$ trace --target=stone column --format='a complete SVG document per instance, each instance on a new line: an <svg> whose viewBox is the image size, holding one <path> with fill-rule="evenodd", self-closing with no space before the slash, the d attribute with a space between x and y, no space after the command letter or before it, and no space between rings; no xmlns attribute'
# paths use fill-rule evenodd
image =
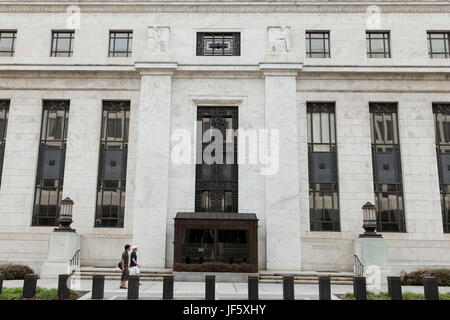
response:
<svg viewBox="0 0 450 320"><path fill-rule="evenodd" d="M135 206L132 231L133 245L139 245L142 255L138 255L140 265L144 267L165 268L166 252L166 225L168 209L168 192L170 149L171 90L172 86L172 76L177 66L176 63L136 63L136 69L141 72L141 94L139 110L137 153L136 157Z"/></svg>
<svg viewBox="0 0 450 320"><path fill-rule="evenodd" d="M266 175L265 180L266 214L266 234L267 270L301 270L300 200L298 119L296 101L296 73L301 69L301 64L291 63L264 63L260 65L265 77L265 126L269 133L272 130L277 131L279 135L279 170L271 174ZM271 157L277 157L274 153Z"/></svg>

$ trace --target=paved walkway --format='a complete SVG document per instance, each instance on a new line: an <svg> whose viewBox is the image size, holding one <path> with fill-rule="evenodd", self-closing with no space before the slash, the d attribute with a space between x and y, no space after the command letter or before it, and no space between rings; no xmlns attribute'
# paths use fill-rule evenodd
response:
<svg viewBox="0 0 450 320"><path fill-rule="evenodd" d="M174 298L178 300L203 300L205 290L204 283L200 282L174 282ZM216 283L216 300L246 300L248 294L247 283ZM145 299L158 300L162 298L162 281L142 281L139 294L140 299ZM294 290L295 294L295 299L302 300L318 300L318 284L295 284ZM259 283L259 296L261 300L270 299L278 300L282 298L282 284L273 284ZM126 299L127 291L119 288L119 281L106 280L104 299L118 299L116 300ZM71 285L71 289L91 292L92 284L91 280L74 280ZM339 299L334 295L339 294L352 293L354 288L350 285L332 285L332 299ZM47 288L57 288L58 279L39 279L37 286ZM3 287L23 287L23 280L8 280L3 283ZM419 286L410 286L406 287L402 287L403 292L423 293L423 287ZM450 287L440 287L439 290L442 293L450 292ZM90 293L80 298L83 299L90 299ZM381 288L381 291L387 292L387 288Z"/></svg>

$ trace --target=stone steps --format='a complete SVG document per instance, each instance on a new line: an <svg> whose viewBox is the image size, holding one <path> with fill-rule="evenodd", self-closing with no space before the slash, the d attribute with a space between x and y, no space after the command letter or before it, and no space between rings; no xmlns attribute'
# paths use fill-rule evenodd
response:
<svg viewBox="0 0 450 320"><path fill-rule="evenodd" d="M329 276L332 284L353 285L353 273L347 272L325 272L303 271L296 272L286 271L275 272L261 271L259 274L259 283L268 283L279 284L283 282L283 276L294 276L294 283L299 284L318 284L318 276ZM121 276L121 271L116 268L112 268L83 267L78 271L74 273L75 277L85 280L90 280L95 275L104 275L106 280L120 280ZM143 281L162 281L164 276L173 274L171 269L155 269L141 268L141 272L140 279Z"/></svg>
<svg viewBox="0 0 450 320"><path fill-rule="evenodd" d="M110 267L82 267L80 270L74 273L74 276L82 280L90 280L95 275L104 275L106 280L120 280L121 276L121 272L118 268ZM172 275L172 269L152 269L142 268L140 271L140 280L145 281L163 281L163 277L167 275Z"/></svg>
<svg viewBox="0 0 450 320"><path fill-rule="evenodd" d="M341 272L343 273L335 272L270 272L264 271L259 274L259 279L260 283L283 283L283 276L294 276L294 284L317 284L319 276L329 276L331 284L352 285L353 283L353 274L348 272Z"/></svg>

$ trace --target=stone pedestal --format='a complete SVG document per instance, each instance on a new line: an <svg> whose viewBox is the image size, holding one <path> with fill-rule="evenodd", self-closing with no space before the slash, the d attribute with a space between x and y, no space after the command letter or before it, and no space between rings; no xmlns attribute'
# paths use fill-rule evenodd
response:
<svg viewBox="0 0 450 320"><path fill-rule="evenodd" d="M266 222L266 244L267 270L301 270L300 198L300 189L306 189L300 188L299 169L298 126L298 120L296 100L296 75L301 68L301 64L295 63L270 62L260 64L260 68L263 72L265 77L265 127L268 133L267 139L270 143L269 154L273 162L278 160L278 166L270 172L265 172ZM274 135L279 139L274 139Z"/></svg>
<svg viewBox="0 0 450 320"><path fill-rule="evenodd" d="M143 62L136 64L136 69L141 73L141 93L139 109L139 134L136 151L135 210L133 218L132 235L132 245L138 245L143 254L139 256L139 262L142 266L154 268L166 268L166 225L168 210L168 200L170 153L170 131L172 88L172 75L177 67L177 63Z"/></svg>
<svg viewBox="0 0 450 320"><path fill-rule="evenodd" d="M366 238L357 238L354 242L354 251L360 260L364 267L363 270L365 278L366 276L367 289L372 291L381 290L381 286L387 286L387 277L389 274L389 266L386 243L384 238L368 237Z"/></svg>
<svg viewBox="0 0 450 320"><path fill-rule="evenodd" d="M74 232L52 232L49 241L48 256L41 269L40 278L57 278L61 274L71 274L72 272L70 264L70 261L78 250L80 250L81 240L80 235Z"/></svg>

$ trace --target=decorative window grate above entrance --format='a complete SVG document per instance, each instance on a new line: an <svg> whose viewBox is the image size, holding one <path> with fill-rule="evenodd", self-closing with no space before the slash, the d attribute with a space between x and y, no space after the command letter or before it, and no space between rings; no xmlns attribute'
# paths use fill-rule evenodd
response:
<svg viewBox="0 0 450 320"><path fill-rule="evenodd" d="M197 32L197 56L240 56L240 33L238 32L221 33L203 32Z"/></svg>
<svg viewBox="0 0 450 320"><path fill-rule="evenodd" d="M237 137L232 135L238 127L238 107L198 107L197 119L199 129L200 127L197 148L197 157L202 159L201 164L196 164L196 189L195 206L197 212L237 212L238 208L238 176L237 153ZM224 138L220 146L222 150L222 161L215 161L209 165L205 157L209 155L207 148L217 138L213 135L215 130ZM214 153L214 157L220 155Z"/></svg>

